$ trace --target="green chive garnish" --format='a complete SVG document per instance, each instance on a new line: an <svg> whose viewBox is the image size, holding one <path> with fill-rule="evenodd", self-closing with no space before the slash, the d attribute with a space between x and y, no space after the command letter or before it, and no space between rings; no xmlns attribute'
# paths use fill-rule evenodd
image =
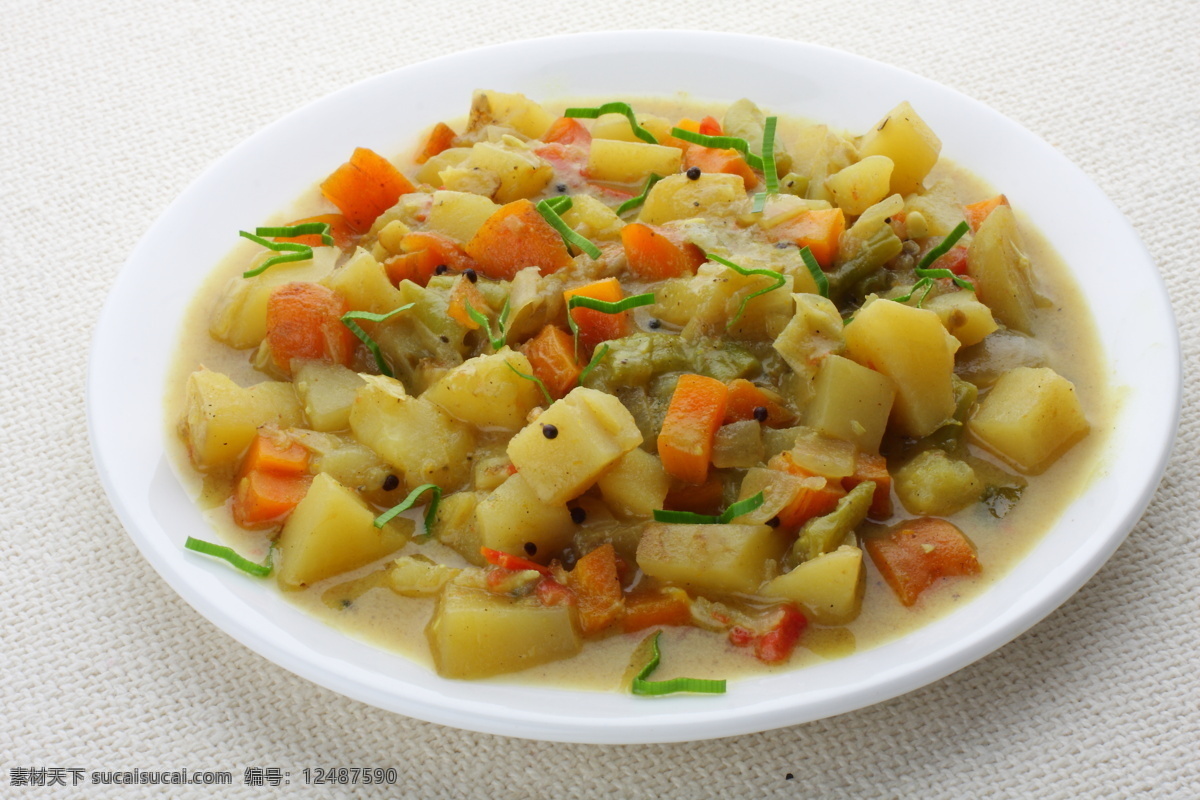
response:
<svg viewBox="0 0 1200 800"><path fill-rule="evenodd" d="M572 245L589 256L594 260L598 260L602 254L599 248L571 228L560 216L572 207L572 201L570 197L560 196L543 200L537 203L536 208L545 220L560 233L567 244Z"/></svg>
<svg viewBox="0 0 1200 800"><path fill-rule="evenodd" d="M547 401L547 405L552 405L554 400L544 382L539 378L534 375L524 373L519 370L510 362L506 360L505 362L509 369L520 377L536 384L541 391Z"/></svg>
<svg viewBox="0 0 1200 800"><path fill-rule="evenodd" d="M687 692L711 694L722 694L726 692L726 680L701 679L681 677L663 681L651 681L646 678L660 665L661 657L658 641L662 631L658 631L643 641L643 648L648 641L651 657L632 682L631 690L633 694L645 696L659 696L679 692Z"/></svg>
<svg viewBox="0 0 1200 800"><path fill-rule="evenodd" d="M581 372L578 380L580 385L582 385L590 373L609 352L610 348L609 343L602 343L596 350L592 358Z"/></svg>
<svg viewBox="0 0 1200 800"><path fill-rule="evenodd" d="M416 488L400 503L377 517L374 522L375 528L381 528L395 517L413 507L421 494L427 491L431 492L431 499L424 518L425 537L432 536L432 525L436 516L441 497L441 488L434 484L424 484Z"/></svg>
<svg viewBox="0 0 1200 800"><path fill-rule="evenodd" d="M290 226L278 227L257 227L255 233L261 237L282 237L286 238L317 234L321 236L322 244L327 245L334 245L334 240L331 234L331 227L328 223L310 222Z"/></svg>
<svg viewBox="0 0 1200 800"><path fill-rule="evenodd" d="M616 302L608 302L582 296L572 296L567 303L568 319L569 326L574 336L576 357L578 357L579 326L570 312L576 308L587 308L609 314L621 313L636 307L651 305L656 301L653 293L644 293L625 298Z"/></svg>
<svg viewBox="0 0 1200 800"><path fill-rule="evenodd" d="M939 258L950 250L960 238L969 231L969 225L965 221L959 223L953 231L923 257L915 270L916 275L921 278L949 278L961 288L974 291L974 287L971 282L956 275L947 269L930 269L931 265Z"/></svg>
<svg viewBox="0 0 1200 800"><path fill-rule="evenodd" d="M778 194L779 188L777 169L774 153L774 139L777 122L777 117L766 117L761 151L765 184L765 190L755 195L752 213L759 213L763 211L768 195Z"/></svg>
<svg viewBox="0 0 1200 800"><path fill-rule="evenodd" d="M900 297L890 298L895 302L902 303L907 303L919 290L924 289L924 293L916 305L917 308L921 308L923 303L927 298L934 287L934 282L933 278L928 276L920 279L910 288L910 292Z"/></svg>
<svg viewBox="0 0 1200 800"><path fill-rule="evenodd" d="M820 296L829 298L829 283L827 277L816 260L808 246L804 246L800 251L800 255L805 265L817 286Z"/></svg>
<svg viewBox="0 0 1200 800"><path fill-rule="evenodd" d="M746 140L738 137L722 136L714 136L696 133L676 127L671 130L671 135L679 139L707 147L721 149L733 149L738 151L752 168L760 170L764 168L763 159L752 153Z"/></svg>
<svg viewBox="0 0 1200 800"><path fill-rule="evenodd" d="M737 517L750 512L762 506L765 501L764 492L760 492L744 500L733 503L719 516L707 515L684 511L674 511L657 509L653 511L653 519L660 522L690 524L728 524Z"/></svg>
<svg viewBox="0 0 1200 800"><path fill-rule="evenodd" d="M394 373L384 358L377 343L354 320L364 320L378 323L383 322L401 312L413 307L416 303L409 303L384 314L380 314L362 311L351 311L342 316L341 320L359 340L365 344L374 357L378 368L381 373L389 377L394 377Z"/></svg>
<svg viewBox="0 0 1200 800"><path fill-rule="evenodd" d="M284 255L278 255L270 258L255 268L244 272L242 278L248 278L256 276L264 272L271 267L278 264L308 260L312 258L313 252L311 246L292 242L275 242L244 231L239 231L239 235L275 252L288 253Z"/></svg>
<svg viewBox="0 0 1200 800"><path fill-rule="evenodd" d="M663 178L656 173L651 173L643 190L639 195L628 200L621 204L617 209L617 214L621 215L642 205L645 201L650 191L657 182Z"/></svg>
<svg viewBox="0 0 1200 800"><path fill-rule="evenodd" d="M499 350L505 345L507 336L506 326L510 311L510 302L507 297L497 319L497 332L493 334L491 320L484 314L474 309L469 301L465 301L465 309L469 317L481 326L484 330L494 350Z"/></svg>
<svg viewBox="0 0 1200 800"><path fill-rule="evenodd" d="M583 107L569 108L564 111L564 116L570 118L582 118L595 119L604 114L617 113L624 115L628 120L635 136L650 144L658 144L657 139L647 130L638 123L630 104L623 102L610 102L597 107Z"/></svg>
<svg viewBox="0 0 1200 800"><path fill-rule="evenodd" d="M239 570L258 577L268 577L272 571L272 549L268 550L265 562L261 564L246 559L228 547L197 539L189 536L184 545L186 549L223 559Z"/></svg>
<svg viewBox="0 0 1200 800"><path fill-rule="evenodd" d="M767 269L750 269L744 268L730 261L710 253L704 255L708 259L727 267L744 276L762 275L774 278L776 282L772 285L751 294L743 299L736 314L727 324L727 328L733 327L744 313L749 301L759 296L784 286L786 281L782 273Z"/></svg>

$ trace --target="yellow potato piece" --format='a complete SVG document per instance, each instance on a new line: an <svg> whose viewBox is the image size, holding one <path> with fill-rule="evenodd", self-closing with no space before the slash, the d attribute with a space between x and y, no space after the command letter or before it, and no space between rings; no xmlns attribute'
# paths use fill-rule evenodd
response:
<svg viewBox="0 0 1200 800"><path fill-rule="evenodd" d="M760 592L763 596L790 600L802 606L811 622L824 625L842 625L853 621L860 613L865 584L862 551L856 547L844 545L832 552L825 553L801 564L791 571L768 582Z"/></svg>
<svg viewBox="0 0 1200 800"><path fill-rule="evenodd" d="M1060 454L1088 433L1090 428L1072 383L1050 368L1019 367L1000 376L966 427L974 440L1025 472L1034 473L1042 471Z"/></svg>

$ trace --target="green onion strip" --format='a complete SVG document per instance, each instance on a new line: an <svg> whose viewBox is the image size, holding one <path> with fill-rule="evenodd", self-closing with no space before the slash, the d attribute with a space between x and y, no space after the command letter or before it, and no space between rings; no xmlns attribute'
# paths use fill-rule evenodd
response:
<svg viewBox="0 0 1200 800"><path fill-rule="evenodd" d="M816 260L808 246L803 246L800 251L800 255L806 267L817 286L820 296L829 298L829 283L826 275Z"/></svg>
<svg viewBox="0 0 1200 800"><path fill-rule="evenodd" d="M442 494L440 487L434 484L424 484L412 490L402 502L377 517L374 521L375 528L381 528L398 515L412 508L421 495L427 491L431 493L431 498L424 517L424 537L432 536L432 526L435 519Z"/></svg>
<svg viewBox="0 0 1200 800"><path fill-rule="evenodd" d="M263 237L291 237L304 235L319 234L326 245L332 245L331 226L327 223L306 223L298 225L281 227L259 227L254 234L244 231L239 231L239 235L270 250L287 254L271 257L256 268L243 272L243 278L250 278L261 274L271 267L277 264L309 260L313 257L313 251L310 245L293 242L280 242L272 241Z"/></svg>
<svg viewBox="0 0 1200 800"><path fill-rule="evenodd" d="M742 267L728 260L707 252L706 258L727 267L744 276L761 275L774 278L776 282L769 286L746 296L742 301L735 315L727 324L727 328L734 326L743 315L749 302L753 299L784 286L786 281L782 273L768 269L750 269Z"/></svg>
<svg viewBox="0 0 1200 800"><path fill-rule="evenodd" d="M764 170L763 158L752 153L746 140L738 137L722 136L714 136L697 133L676 127L671 130L671 135L682 140L707 147L721 149L733 149L739 152L745 159L748 165L755 169Z"/></svg>
<svg viewBox="0 0 1200 800"><path fill-rule="evenodd" d="M401 312L413 307L416 303L409 303L383 314L360 311L354 311L348 312L341 317L342 323L361 341L365 344L374 357L378 368L381 373L389 377L394 377L394 373L384 358L377 343L359 326L355 320L364 320L379 323L383 322Z"/></svg>
<svg viewBox="0 0 1200 800"><path fill-rule="evenodd" d="M473 307L469 301L464 301L467 315L483 328L494 350L499 350L505 346L507 335L506 326L510 311L510 302L507 298L497 318L497 332L493 335L491 320L484 314Z"/></svg>
<svg viewBox="0 0 1200 800"><path fill-rule="evenodd" d="M642 192L637 196L630 199L621 204L617 209L616 214L621 215L642 205L645 201L650 191L656 183L663 178L656 173L651 173Z"/></svg>
<svg viewBox="0 0 1200 800"><path fill-rule="evenodd" d="M969 281L953 273L947 269L930 269L931 265L939 258L950 250L969 230L968 224L964 221L959 223L953 231L925 255L915 269L916 275L920 278L949 278L961 288L974 291L974 285Z"/></svg>
<svg viewBox="0 0 1200 800"><path fill-rule="evenodd" d="M627 119L635 136L650 144L659 144L654 135L640 125L637 121L631 106L624 102L610 102L597 107L577 107L565 109L563 116L569 118L580 118L595 119L604 114L617 113L624 115Z"/></svg>
<svg viewBox="0 0 1200 800"><path fill-rule="evenodd" d="M918 301L915 307L920 308L934 287L934 281L932 277L923 277L910 287L910 291L904 295L889 299L899 303L908 303L917 292L924 288L924 293Z"/></svg>
<svg viewBox="0 0 1200 800"><path fill-rule="evenodd" d="M592 371L609 352L610 348L609 343L602 343L596 350L591 359L581 372L578 381L581 386Z"/></svg>
<svg viewBox="0 0 1200 800"><path fill-rule="evenodd" d="M554 399L543 381L535 375L523 373L519 370L510 362L506 360L505 362L509 369L521 378L535 383L545 397L548 406L553 404Z"/></svg>
<svg viewBox="0 0 1200 800"><path fill-rule="evenodd" d="M777 116L766 117L761 151L762 156L765 185L764 191L755 194L752 213L761 213L764 208L768 195L778 194L779 188L777 169L774 152L774 140L777 122Z"/></svg>
<svg viewBox="0 0 1200 800"><path fill-rule="evenodd" d="M762 506L765 501L764 493L760 491L752 497L733 503L719 516L707 515L684 511L674 511L657 509L653 511L653 520L660 522L690 524L729 524L733 519L750 512Z"/></svg>
<svg viewBox="0 0 1200 800"><path fill-rule="evenodd" d="M625 298L616 302L603 301L593 298L577 295L570 298L567 304L568 323L574 336L575 354L578 359L579 335L579 326L571 312L576 308L586 308L608 314L617 314L638 307L655 304L655 297L653 293L645 293Z"/></svg>
<svg viewBox="0 0 1200 800"><path fill-rule="evenodd" d="M631 688L632 694L646 696L659 696L679 692L687 692L711 694L722 694L726 692L726 680L702 679L682 677L661 681L648 681L648 676L656 670L661 660L658 641L662 631L657 631L645 640L639 650L649 641L650 659L633 679Z"/></svg>
<svg viewBox="0 0 1200 800"><path fill-rule="evenodd" d="M594 260L598 260L602 255L601 250L587 239L573 230L560 216L572 207L573 203L570 197L560 196L543 200L537 203L536 208L543 218L560 233L566 243L575 247L590 256Z"/></svg>
<svg viewBox="0 0 1200 800"><path fill-rule="evenodd" d="M236 568L242 571L257 577L268 577L272 571L272 549L268 550L266 561L262 564L251 561L241 556L231 548L191 537L188 537L184 545L186 549L223 559Z"/></svg>

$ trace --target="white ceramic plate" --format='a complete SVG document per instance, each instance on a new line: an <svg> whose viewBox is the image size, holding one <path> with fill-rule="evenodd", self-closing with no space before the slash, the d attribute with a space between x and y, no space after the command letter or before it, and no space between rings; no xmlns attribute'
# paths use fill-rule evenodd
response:
<svg viewBox="0 0 1200 800"><path fill-rule="evenodd" d="M1127 221L1087 177L1046 143L996 112L941 85L864 58L796 42L717 33L639 32L591 34L521 42L451 55L364 81L298 110L239 145L187 189L141 240L119 276L96 329L89 375L88 408L93 449L108 494L135 543L167 582L198 611L243 644L297 674L356 699L418 718L477 731L548 740L615 743L692 740L740 734L809 721L889 699L947 675L1005 644L1059 606L1101 566L1140 517L1162 474L1178 423L1181 356L1173 317L1161 279ZM303 190L338 166L356 145L396 154L431 122L461 115L473 88L523 92L534 98L671 95L683 89L696 98L731 101L744 95L777 112L817 119L848 130L862 130L899 101L909 99L943 140L943 153L1001 188L1038 225L1083 281L1122 404L1101 462L1106 467L1033 552L992 588L954 613L890 644L795 673L737 681L725 696L649 698L446 680L397 656L348 639L281 600L273 586L184 554L185 537L210 533L164 458L162 396L181 316L204 278L235 242L230 234L287 207Z"/></svg>

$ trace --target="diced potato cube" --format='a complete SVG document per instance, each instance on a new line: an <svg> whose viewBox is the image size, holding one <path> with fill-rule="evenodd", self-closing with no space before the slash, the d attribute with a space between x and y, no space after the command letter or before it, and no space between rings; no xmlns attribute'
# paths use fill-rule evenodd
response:
<svg viewBox="0 0 1200 800"><path fill-rule="evenodd" d="M967 347L980 342L999 327L993 317L992 310L977 300L975 294L969 291L959 291L937 296L923 306L936 313L949 333L959 340L963 347Z"/></svg>
<svg viewBox="0 0 1200 800"><path fill-rule="evenodd" d="M317 282L333 270L340 251L334 247L318 247L313 249L313 259L278 264L257 276L248 279L240 276L231 278L214 310L209 329L214 338L236 349L255 347L266 337L266 312L268 299L276 287L289 282ZM268 255L276 255L268 251L263 251Z"/></svg>
<svg viewBox="0 0 1200 800"><path fill-rule="evenodd" d="M626 117L616 114L600 116L593 124L590 132L593 139L607 139L631 142L640 142L644 141L636 136ZM652 115L638 116L639 124L660 140L669 134L672 124L665 118Z"/></svg>
<svg viewBox="0 0 1200 800"><path fill-rule="evenodd" d="M972 278L980 301L987 305L1001 322L1010 328L1026 333L1031 333L1032 317L1036 301L1029 261L1021 251L1015 216L1009 206L1003 205L993 210L981 224L968 249L968 269Z"/></svg>
<svg viewBox="0 0 1200 800"><path fill-rule="evenodd" d="M907 511L913 514L943 516L955 513L980 500L985 487L971 466L964 461L952 458L940 449L930 449L919 454L895 471L893 476L895 491Z"/></svg>
<svg viewBox="0 0 1200 800"><path fill-rule="evenodd" d="M891 159L883 155L872 155L842 169L825 180L825 184L833 196L833 202L848 214L854 216L860 215L868 208L888 196L893 165Z"/></svg>
<svg viewBox="0 0 1200 800"><path fill-rule="evenodd" d="M605 501L613 511L623 516L649 518L655 509L661 509L670 487L670 479L667 475L658 456L636 447L617 460L610 469L599 478L598 484Z"/></svg>
<svg viewBox="0 0 1200 800"><path fill-rule="evenodd" d="M450 583L444 588L433 617L426 631L437 671L444 677L458 679L475 679L513 672L575 655L583 646L573 605L543 606L533 597L517 598L492 593L481 589Z"/></svg>
<svg viewBox="0 0 1200 800"><path fill-rule="evenodd" d="M968 424L968 432L982 445L1024 471L1034 473L1041 471L1062 452L1088 433L1089 426L1072 383L1051 369L1019 367L1006 373L995 383Z"/></svg>
<svg viewBox="0 0 1200 800"><path fill-rule="evenodd" d="M388 570L388 580L392 590L404 596L415 597L426 597L438 594L447 583L459 574L462 570L441 564L421 556L403 556L396 560Z"/></svg>
<svg viewBox="0 0 1200 800"><path fill-rule="evenodd" d="M424 399L409 397L399 381L383 376L364 375L365 384L358 391L350 413L350 427L357 439L371 448L385 461L403 472L407 484L412 487L425 483L434 483L446 490L462 485L469 473L469 456L474 447L474 435L468 426L450 417L437 406Z"/></svg>
<svg viewBox="0 0 1200 800"><path fill-rule="evenodd" d="M395 502L395 495L382 489L388 476L393 474L393 469L382 461L375 452L368 447L345 436L293 429L289 434L309 450L312 456L309 467L312 473L326 473L343 485L359 492L364 498L382 505Z"/></svg>
<svg viewBox="0 0 1200 800"><path fill-rule="evenodd" d="M349 414L356 392L363 384L363 379L355 372L340 364L317 361L307 361L294 370L293 385L304 407L304 414L311 428L318 431L339 431L349 428Z"/></svg>
<svg viewBox="0 0 1200 800"><path fill-rule="evenodd" d="M789 600L802 606L811 622L824 625L842 625L853 621L860 613L865 583L862 552L858 547L843 545L836 550L802 563L791 571L768 582L761 591L762 596Z"/></svg>
<svg viewBox="0 0 1200 800"><path fill-rule="evenodd" d="M793 318L795 303L793 299L793 279L791 275L784 275L784 284L745 302L747 298L777 283L777 278L761 275L743 275L715 262L702 264L691 281L691 293L696 300L687 313L700 324L720 325L732 336L739 339L770 340L778 336ZM745 268L756 267L739 258ZM737 317L736 323L728 325Z"/></svg>
<svg viewBox="0 0 1200 800"><path fill-rule="evenodd" d="M955 182L949 179L942 179L937 181L922 193L909 195L905 200L906 223L909 238L918 238L922 236L948 236L959 223L965 221L963 208L958 199L958 188ZM920 215L913 227L914 215Z"/></svg>
<svg viewBox="0 0 1200 800"><path fill-rule="evenodd" d="M832 354L838 354L844 350L843 323L837 308L830 300L817 295L801 293L794 294L795 312L789 323L774 341L774 347L801 380L797 389L804 394L795 398L799 406L803 407L811 397L811 383L822 360Z"/></svg>
<svg viewBox="0 0 1200 800"><path fill-rule="evenodd" d="M471 151L470 147L464 146L450 148L432 157L417 169L416 178L419 183L427 184L434 187L441 187L443 183L441 172L461 166L469 156Z"/></svg>
<svg viewBox="0 0 1200 800"><path fill-rule="evenodd" d="M489 495L476 507L476 524L482 546L523 557L529 556L544 562L570 544L575 525L565 503L549 504L542 501L520 473L515 473ZM532 544L536 548L531 555L527 544Z"/></svg>
<svg viewBox="0 0 1200 800"><path fill-rule="evenodd" d="M532 367L524 354L504 347L497 353L472 358L447 372L432 386L422 394L422 398L435 404L451 416L482 429L518 430L523 426L530 411L535 407L546 402L535 382L520 377L513 368L527 375L532 375Z"/></svg>
<svg viewBox="0 0 1200 800"><path fill-rule="evenodd" d="M641 443L643 438L630 412L612 395L584 387L576 387L513 437L507 449L510 459L544 502L550 504L564 503L585 491L611 464Z"/></svg>
<svg viewBox="0 0 1200 800"><path fill-rule="evenodd" d="M240 387L226 375L203 368L188 377L183 425L191 461L198 469L209 470L234 464L252 441L258 428L269 424L282 428L301 426L304 421L301 405L291 384L284 382L263 382L247 388Z"/></svg>
<svg viewBox="0 0 1200 800"><path fill-rule="evenodd" d="M857 161L859 157L858 151L851 142L841 135L832 131L825 125L804 125L794 141L792 171L808 178L807 195L810 199L826 201L832 200L832 195L824 184L828 176Z"/></svg>
<svg viewBox="0 0 1200 800"><path fill-rule="evenodd" d="M404 546L412 532L412 521L402 518L395 519L381 529L374 526L375 515L354 491L343 486L327 474L321 473L316 476L306 495L288 517L278 540L278 580L283 589L297 589L329 577L363 566Z"/></svg>
<svg viewBox="0 0 1200 800"><path fill-rule="evenodd" d="M589 240L604 241L619 239L621 229L626 224L613 210L596 198L585 194L573 196L572 207L562 214L562 218L572 229Z"/></svg>
<svg viewBox="0 0 1200 800"><path fill-rule="evenodd" d="M915 308L887 300L876 300L863 307L845 329L847 355L860 364L872 368L894 380L897 391L891 417L899 432L912 437L921 437L933 432L952 416L955 406L951 380L954 367L954 355L960 343L947 332L935 312Z"/></svg>
<svg viewBox="0 0 1200 800"><path fill-rule="evenodd" d="M652 144L639 141L631 142L607 139L594 139L589 149L588 174L594 180L628 183L645 181L652 172L664 177L679 174L682 162L682 151L675 147Z"/></svg>
<svg viewBox="0 0 1200 800"><path fill-rule="evenodd" d="M719 524L701 525L653 523L645 528L637 550L637 564L646 574L658 579L680 584L701 591L721 594L756 592L766 576L767 561L780 559L786 542L777 530L765 525Z"/></svg>
<svg viewBox="0 0 1200 800"><path fill-rule="evenodd" d="M521 148L518 144L505 142L498 144L480 142L475 145L471 156L465 164L494 174L499 178L499 185L492 198L499 204L505 204L519 199L532 197L541 192L553 177L553 168L531 151Z"/></svg>
<svg viewBox="0 0 1200 800"><path fill-rule="evenodd" d="M473 485L476 490L489 491L501 485L513 471L512 465L505 452L491 454L477 454L474 461L473 476Z"/></svg>
<svg viewBox="0 0 1200 800"><path fill-rule="evenodd" d="M747 198L744 182L741 176L723 173L704 173L695 181L682 174L666 173L666 177L656 183L649 193L639 213L639 221L646 224L655 225L675 220L724 214L743 204Z"/></svg>
<svg viewBox="0 0 1200 800"><path fill-rule="evenodd" d="M441 190L433 193L433 200L429 216L428 227L430 231L441 233L462 243L468 242L483 224L500 207L488 197L477 194Z"/></svg>
<svg viewBox="0 0 1200 800"><path fill-rule="evenodd" d="M475 511L481 499L487 495L483 492L461 491L445 497L441 501L433 526L434 535L438 541L454 550L470 563L483 567L485 562L480 551L480 536L475 523Z"/></svg>
<svg viewBox="0 0 1200 800"><path fill-rule="evenodd" d="M406 295L395 287L388 278L384 267L366 250L359 248L345 264L323 279L321 283L344 297L352 310L365 311L372 313L386 313L408 302Z"/></svg>
<svg viewBox="0 0 1200 800"><path fill-rule="evenodd" d="M827 436L835 437L851 443L862 452L877 454L895 398L896 390L894 382L887 376L838 355L829 355L822 361L813 384L814 395L806 411L806 424Z"/></svg>
<svg viewBox="0 0 1200 800"><path fill-rule="evenodd" d="M478 96L482 95L486 100L490 117L496 123L509 126L531 139L540 139L554 121L554 117L539 104L520 93L505 93L489 90L483 90L477 93L475 102L478 102Z"/></svg>
<svg viewBox="0 0 1200 800"><path fill-rule="evenodd" d="M892 110L883 120L862 137L859 148L860 154L864 157L880 155L890 158L894 164L890 182L890 192L906 195L919 190L925 177L937 162L941 146L940 140L906 100Z"/></svg>

